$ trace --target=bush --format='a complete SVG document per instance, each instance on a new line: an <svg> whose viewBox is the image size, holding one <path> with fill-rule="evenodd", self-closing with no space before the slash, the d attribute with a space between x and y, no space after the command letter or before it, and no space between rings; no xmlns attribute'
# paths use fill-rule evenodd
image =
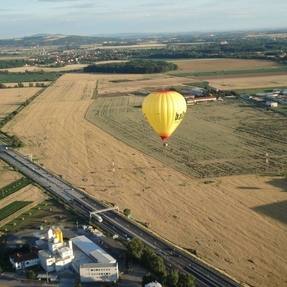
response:
<svg viewBox="0 0 287 287"><path fill-rule="evenodd" d="M129 241L127 248L128 246L128 253L130 257L138 259L138 260L141 259L143 253L144 245L142 241L136 238Z"/></svg>
<svg viewBox="0 0 287 287"><path fill-rule="evenodd" d="M193 276L191 275L179 274L179 278L177 286L180 287L194 287L195 285L195 281Z"/></svg>
<svg viewBox="0 0 287 287"><path fill-rule="evenodd" d="M130 217L131 215L131 210L129 209L124 209L123 213L124 213L125 216Z"/></svg>
<svg viewBox="0 0 287 287"><path fill-rule="evenodd" d="M168 287L176 287L179 281L179 275L178 271L174 270L172 271L168 274L166 278L166 282Z"/></svg>
<svg viewBox="0 0 287 287"><path fill-rule="evenodd" d="M38 279L37 278L37 274L32 270L27 270L26 273L26 278L32 280Z"/></svg>

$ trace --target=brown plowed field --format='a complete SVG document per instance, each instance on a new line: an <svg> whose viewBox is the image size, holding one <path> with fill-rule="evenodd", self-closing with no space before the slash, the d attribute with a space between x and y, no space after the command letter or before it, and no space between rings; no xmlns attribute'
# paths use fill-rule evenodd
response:
<svg viewBox="0 0 287 287"><path fill-rule="evenodd" d="M263 177L254 175L223 177L209 181L190 178L154 159L117 140L85 119L86 112L92 102L91 98L98 79L101 93L126 92L154 85L163 86L173 81L177 84L186 79L166 78L161 82L160 75L151 80L113 83L109 80L128 78L134 80L145 76L109 75L74 75L70 74L62 77L19 114L4 129L20 137L27 145L21 152L32 152L47 167L101 199L119 204L120 208L131 208L133 216L140 221L151 223L151 229L183 247L196 249L199 256L237 278L258 287L281 287L287 284L287 230L286 209L287 201L286 182L280 178ZM112 171L112 161L115 161L115 172Z"/></svg>

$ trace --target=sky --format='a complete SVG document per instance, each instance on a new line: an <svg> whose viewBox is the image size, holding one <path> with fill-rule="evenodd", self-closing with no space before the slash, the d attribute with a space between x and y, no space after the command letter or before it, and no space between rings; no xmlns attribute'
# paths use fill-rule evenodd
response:
<svg viewBox="0 0 287 287"><path fill-rule="evenodd" d="M7 38L25 36L42 33L92 35L127 33L194 32L208 32L238 30L247 30L268 29L287 28L287 0L174 0L74 0L0 0L0 38Z"/></svg>

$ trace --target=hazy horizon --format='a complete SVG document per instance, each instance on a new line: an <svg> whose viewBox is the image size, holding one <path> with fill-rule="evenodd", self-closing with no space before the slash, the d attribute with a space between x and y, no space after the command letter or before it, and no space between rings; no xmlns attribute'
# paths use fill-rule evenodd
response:
<svg viewBox="0 0 287 287"><path fill-rule="evenodd" d="M115 0L106 1L78 0L13 0L2 4L0 11L0 27L6 27L0 30L0 38L20 37L37 34L93 35L156 33L180 33L203 32L234 31L259 30L270 30L287 28L287 20L285 16L287 11L287 1L281 0L275 0L271 2L266 0L240 1L218 0L195 0L191 2L187 0L172 1L168 0L159 0L155 1L147 0L127 1Z"/></svg>

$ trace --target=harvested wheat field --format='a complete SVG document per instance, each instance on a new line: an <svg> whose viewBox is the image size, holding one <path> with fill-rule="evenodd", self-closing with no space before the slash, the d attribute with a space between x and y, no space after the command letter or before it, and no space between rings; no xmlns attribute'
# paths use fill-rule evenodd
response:
<svg viewBox="0 0 287 287"><path fill-rule="evenodd" d="M62 77L5 126L5 130L20 137L26 145L21 151L32 153L47 167L100 199L115 203L122 209L131 208L133 217L143 222L149 222L152 230L182 247L195 249L200 257L238 279L258 287L283 286L287 284L287 247L286 243L287 233L286 207L287 201L286 182L280 177L263 177L252 175L225 177L209 180L200 180L189 177L144 154L116 139L86 120L85 115L92 102L91 98L98 79L101 95L113 92L128 92L133 90L136 84L138 89L157 84L163 86L169 82L168 76L161 82L160 75L151 80L137 80L146 76L111 75L77 75L69 74ZM118 79L128 79L134 81L112 83ZM179 78L176 83L183 82L187 79ZM115 174L112 170L113 160L115 164Z"/></svg>
<svg viewBox="0 0 287 287"><path fill-rule="evenodd" d="M256 60L234 59L214 59L209 59L175 60L171 62L175 63L178 67L178 71L183 72L207 72L227 70L239 70L256 69L280 66L276 63L271 61L261 60Z"/></svg>
<svg viewBox="0 0 287 287"><path fill-rule="evenodd" d="M243 101L238 99L227 99L213 103L200 104L189 107L183 122L173 135L169 141L170 146L163 150L158 136L149 126L143 116L140 108L144 97L136 93L118 94L114 93L103 96L97 97L86 113L86 119L120 140L145 153L189 175L199 178L214 177L232 175L253 174L266 172L266 151L270 153L268 171L278 175L287 169L287 156L286 152L287 138L287 118L279 114L261 109L256 109Z"/></svg>
<svg viewBox="0 0 287 287"><path fill-rule="evenodd" d="M271 75L253 76L249 77L245 76L240 77L214 78L206 78L206 79L210 84L212 86L219 89L225 90L248 89L256 88L283 87L287 87L287 76L286 74L284 75Z"/></svg>
<svg viewBox="0 0 287 287"><path fill-rule="evenodd" d="M21 175L15 171L3 161L1 159L0 162L0 188L1 188L18 179L22 176Z"/></svg>
<svg viewBox="0 0 287 287"><path fill-rule="evenodd" d="M39 88L10 88L8 89L0 89L0 118L13 111L14 110L21 104L26 100L32 96L41 89Z"/></svg>

